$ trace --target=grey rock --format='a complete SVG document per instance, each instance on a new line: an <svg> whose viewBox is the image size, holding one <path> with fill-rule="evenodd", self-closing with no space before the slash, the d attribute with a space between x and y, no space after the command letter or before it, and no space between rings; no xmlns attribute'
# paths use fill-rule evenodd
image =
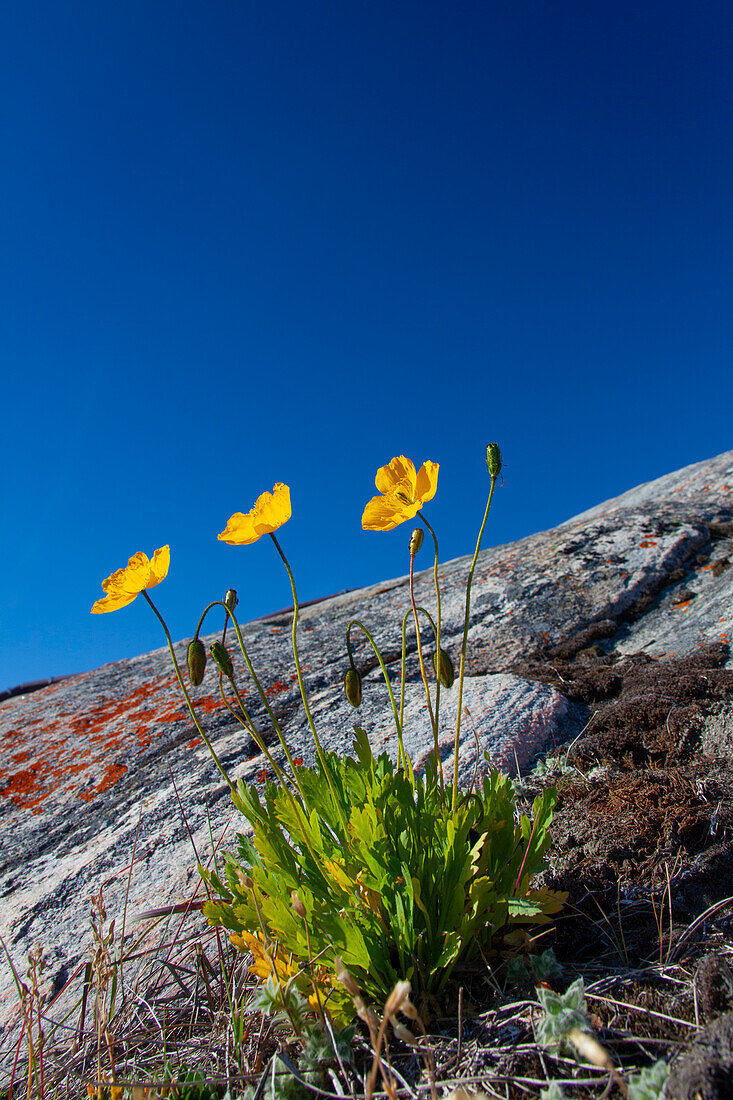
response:
<svg viewBox="0 0 733 1100"><path fill-rule="evenodd" d="M57 986L89 957L88 897L103 886L109 914L121 915L127 894L128 930L133 913L191 897L198 884L196 861L209 859L211 834L226 849L243 823L233 811L226 788L187 713L165 648L0 702L0 935L21 974L28 949L37 941L49 950ZM577 735L589 719L589 707L511 670L522 661L593 651L683 656L712 641L729 640L733 621L733 572L724 565L733 550L733 451L630 491L551 530L481 552L474 579L458 775L464 786L490 761L512 772L529 767L535 754ZM380 669L363 634L353 632L355 660L364 677L364 702L356 711L343 698L346 624L356 616L371 630L384 655L391 683L398 690L400 624L409 602L406 576L304 606L299 623L300 653L312 711L326 749L348 753L355 723L366 729L376 750L396 751L393 715ZM246 646L295 755L311 763L314 753L290 654L290 613L281 612L243 627ZM218 700L217 678L210 667L202 685L192 693L217 753L231 777L257 783L269 766L253 742ZM413 640L408 642L405 742L414 760L423 761L433 744ZM458 666L464 615L464 587L469 558L443 563L443 645ZM229 644L250 712L277 756L279 749L263 706L248 681L243 659ZM440 748L446 770L451 769L457 687L442 693ZM704 734L710 752L730 744L732 715L724 708L709 718ZM416 600L435 612L432 567L416 575ZM0 1019L11 1017L15 998L9 971L0 969ZM186 639L175 646L179 662L185 669Z"/></svg>
<svg viewBox="0 0 733 1100"><path fill-rule="evenodd" d="M705 1028L682 1054L672 1064L665 1088L665 1095L676 1100L727 1100L733 1093L733 1011L718 1017L712 1024Z"/></svg>

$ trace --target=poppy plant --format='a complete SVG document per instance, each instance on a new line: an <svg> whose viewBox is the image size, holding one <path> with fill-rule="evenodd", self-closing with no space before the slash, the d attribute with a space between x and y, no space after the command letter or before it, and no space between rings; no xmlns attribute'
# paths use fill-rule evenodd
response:
<svg viewBox="0 0 733 1100"><path fill-rule="evenodd" d="M168 545L156 550L151 561L144 552L138 552L129 559L127 566L118 570L101 583L106 596L96 601L91 609L92 613L104 613L116 610L132 602L142 592L159 584L167 575L170 563L170 549Z"/></svg>
<svg viewBox="0 0 733 1100"><path fill-rule="evenodd" d="M414 517L425 503L434 497L437 487L439 464L427 460L417 472L412 461L402 456L392 458L389 464L380 468L374 481L381 495L373 497L366 505L362 518L362 529L387 531Z"/></svg>
<svg viewBox="0 0 733 1100"><path fill-rule="evenodd" d="M239 512L231 516L224 531L218 535L218 539L232 545L242 545L254 543L264 534L272 533L289 520L291 515L290 488L282 483L276 483L272 493L265 492L259 496L253 508L246 514Z"/></svg>

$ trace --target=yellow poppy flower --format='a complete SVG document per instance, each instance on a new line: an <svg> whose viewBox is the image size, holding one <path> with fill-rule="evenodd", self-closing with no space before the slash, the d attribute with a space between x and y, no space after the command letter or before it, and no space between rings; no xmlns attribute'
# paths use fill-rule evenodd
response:
<svg viewBox="0 0 733 1100"><path fill-rule="evenodd" d="M102 587L106 595L94 603L91 613L106 613L130 604L143 590L157 586L167 575L170 563L170 549L167 545L156 550L151 561L144 552L138 552L129 559L127 566L118 570L102 582Z"/></svg>
<svg viewBox="0 0 733 1100"><path fill-rule="evenodd" d="M413 462L403 456L392 458L390 463L378 470L375 480L376 487L382 495L372 498L366 505L362 518L362 527L366 530L390 530L415 516L424 503L432 499L437 489L439 464L427 460L417 473Z"/></svg>
<svg viewBox="0 0 733 1100"><path fill-rule="evenodd" d="M272 533L289 520L291 515L290 488L282 483L276 483L272 493L264 492L257 500L253 508L246 514L239 512L231 516L224 531L218 535L218 539L232 545L242 545L254 543L264 534Z"/></svg>

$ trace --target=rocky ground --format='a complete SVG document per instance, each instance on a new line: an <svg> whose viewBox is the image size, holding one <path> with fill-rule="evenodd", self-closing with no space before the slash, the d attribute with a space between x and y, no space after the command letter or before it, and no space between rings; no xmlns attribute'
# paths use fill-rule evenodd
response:
<svg viewBox="0 0 733 1100"><path fill-rule="evenodd" d="M672 1100L709 1100L733 1096L733 762L708 732L733 701L733 671L725 666L730 654L726 643L712 643L681 659L606 652L612 644L599 627L514 667L517 676L554 686L571 700L588 707L590 716L581 734L544 755L521 783L521 797L527 803L549 783L558 791L550 864L544 884L569 893L565 911L528 949L537 957L551 947L560 967L541 976L559 993L582 976L593 1033L620 1072L616 1082L606 1069L575 1058L570 1049L544 1050L535 1039L541 1013L529 953L524 971L514 963L508 974L500 945L496 956L462 970L428 1029L432 1060L393 1041L392 1064L415 1096L428 1091L433 1073L443 1094L458 1087L506 1098L537 1097L556 1080L568 1097L622 1096L628 1074L663 1058L673 1066L665 1095ZM213 942L199 914L189 914L180 928L180 957L155 972L143 996L154 1013L171 1012L171 1037L181 1023L182 981L189 984L198 964L188 934L211 956L213 968L203 1001L220 979ZM298 1045L288 1047L265 1019L254 1013L248 1025L247 1059L252 1081L275 1064L283 1074L298 1057ZM198 1034L185 1024L175 1040L190 1053L191 1041L212 1078L222 1073L222 1020L228 1016L214 992L210 1013L203 1012ZM366 1028L352 1046L357 1069L345 1071L355 1087L372 1060Z"/></svg>
<svg viewBox="0 0 733 1100"><path fill-rule="evenodd" d="M523 776L519 790L528 803L548 783L559 792L546 884L570 895L563 914L531 947L538 954L551 947L563 971L542 978L560 993L581 976L595 1034L619 1071L637 1070L662 1058L673 1065L666 1096L675 1100L733 1096L733 759L733 571L733 457L733 451L642 486L546 533L481 553L474 581L466 688L471 718L462 725L461 782L470 782L477 756L474 735L501 768ZM55 1038L67 1039L59 1080L69 1097L94 1067L89 1043L69 1038L82 1030L81 997L88 1021L95 984L89 977L89 899L102 889L119 936L123 918L141 968L137 993L148 1006L114 1033L149 1045L152 1059L170 1039L181 1057L219 1079L228 1074L224 975L238 968L196 911L157 941L132 921L135 910L181 901L197 884L192 844L201 852L232 823L228 795L182 707L166 653L158 651L0 701L0 933L17 968L37 941L47 950L44 990L53 998L64 988L76 1015ZM571 1050L544 1051L535 1040L542 1013L528 970L507 975L500 944L497 955L462 972L443 1010L430 1020L435 1075L446 1089L460 1083L494 1097L538 1097L551 1080L560 1081L568 1097L624 1095L625 1078L573 1057ZM407 603L406 579L402 578L306 607L301 617L301 654L314 714L329 749L346 752L355 716L378 748L389 747L391 717L377 662L362 636L354 647L364 678L364 704L356 716L342 697L345 624L356 615L371 626L395 682L400 661L395 631ZM247 644L295 753L308 761L312 747L288 653L291 616L285 611L244 627ZM219 703L211 675L195 697L221 758L233 776L257 782L264 760ZM444 645L460 652L466 559L442 565ZM0 1082L19 1058L17 994L7 968L0 975ZM407 644L409 748L417 760L432 744L420 696L415 654ZM267 1069L280 1041L262 1017L245 1022L247 1063L254 1074ZM391 1054L413 1093L431 1090L424 1058L397 1046ZM446 691L441 733L450 756L455 703ZM419 603L432 601L432 569L417 578ZM358 1066L369 1068L369 1046L363 1034L354 1047ZM338 1069L339 1089L359 1091L359 1077Z"/></svg>

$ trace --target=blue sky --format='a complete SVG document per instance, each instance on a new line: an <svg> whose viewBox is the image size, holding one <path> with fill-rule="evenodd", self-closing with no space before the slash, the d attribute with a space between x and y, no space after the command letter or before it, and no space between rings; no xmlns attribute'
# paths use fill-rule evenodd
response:
<svg viewBox="0 0 733 1100"><path fill-rule="evenodd" d="M161 630L142 600L112 615L89 616L103 579L134 552L171 544L171 572L155 594L175 638L191 635L203 604L236 586L245 620L289 604L289 588L269 540L238 549L216 541L228 518L281 479L291 485L294 517L281 533L304 600L405 573L407 532L363 533L359 521L377 468L398 453L441 463L438 495L428 508L446 559L471 552L487 489L484 445L497 439L507 462L486 535L488 545L542 530L634 485L732 447L733 8L726 2L603 3L268 0L6 4L0 19L0 249L0 326L3 368L3 568L0 572L0 686L87 669L162 645Z"/></svg>

